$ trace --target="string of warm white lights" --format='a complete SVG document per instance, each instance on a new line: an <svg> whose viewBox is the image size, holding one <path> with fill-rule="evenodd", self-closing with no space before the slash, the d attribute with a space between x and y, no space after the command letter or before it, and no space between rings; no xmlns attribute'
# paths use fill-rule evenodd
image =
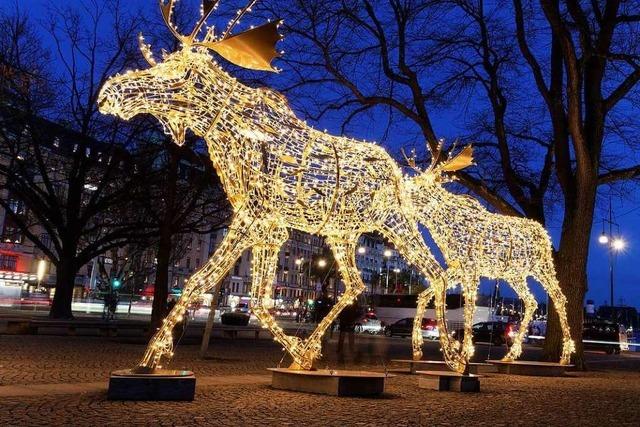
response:
<svg viewBox="0 0 640 427"><path fill-rule="evenodd" d="M538 223L532 220L490 213L476 200L468 196L451 194L441 185L448 181L444 172L459 169L471 163L471 147L467 147L457 157L438 164L434 162L427 170L415 177L413 203L449 266L449 287L461 283L465 300L464 315L464 340L462 344L462 359L467 360L473 355L472 328L479 278L502 279L510 284L524 303L525 308L518 332L513 338L513 344L503 360L511 361L519 357L522 351L522 343L537 306L535 298L527 286L527 277L532 277L539 281L548 293L558 313L563 333L563 347L560 363L568 364L574 347L566 317L566 299L558 284L553 262L551 241L545 229ZM420 324L428 302L433 296L433 290L427 289L419 296L413 336L414 358L422 358L422 335L420 331ZM464 366L453 364L452 368L459 371L464 370ZM440 157L440 152L433 153L434 160Z"/></svg>
<svg viewBox="0 0 640 427"><path fill-rule="evenodd" d="M441 331L440 338L445 358L452 367L463 367L469 357L446 332L445 312L446 278L442 268L429 251L418 229L432 215L433 203L440 193L430 186L435 170L429 170L417 177L404 176L400 167L384 149L373 144L319 132L296 118L282 95L268 89L255 89L241 84L210 58L208 50L213 50L235 64L252 69L273 71L270 62L276 55L275 44L280 38L277 32L278 23L271 23L231 36L230 32L255 2L240 10L220 39L209 28L202 42L195 39L205 21L217 5L217 1L204 1L200 21L189 36L180 35L171 21L173 2L160 1L162 14L170 29L182 43L181 50L164 56L162 63L154 61L150 49L140 37L141 49L151 68L114 77L105 84L99 96L99 110L128 119L141 112L154 115L177 144L183 144L187 128L206 140L211 159L234 211L230 230L209 261L187 281L181 297L151 341L139 366L143 369L159 368L162 358L173 354L172 329L181 320L188 306L205 292L219 284L245 249L253 250L251 306L256 316L293 358L293 369L310 369L321 354L321 338L344 307L352 303L365 287L355 263L356 244L361 233L377 231L387 237L407 260L417 266L430 281L436 304L436 317ZM290 228L325 236L333 251L345 286L345 292L306 340L286 335L270 312L272 288L279 249L286 240ZM467 165L450 161L445 165L450 170Z"/></svg>

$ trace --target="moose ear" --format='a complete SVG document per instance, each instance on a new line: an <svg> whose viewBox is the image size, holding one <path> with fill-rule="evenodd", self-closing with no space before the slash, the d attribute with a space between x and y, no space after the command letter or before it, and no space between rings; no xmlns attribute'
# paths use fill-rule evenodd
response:
<svg viewBox="0 0 640 427"><path fill-rule="evenodd" d="M460 170L472 165L473 163L473 149L471 145L467 145L461 152L454 157L447 161L446 161L439 167L441 171L446 172L452 172Z"/></svg>
<svg viewBox="0 0 640 427"><path fill-rule="evenodd" d="M230 62L244 68L263 71L277 71L271 66L271 62L278 54L275 49L275 45L281 38L277 30L280 21L274 21L213 43L207 43L206 46L219 54Z"/></svg>

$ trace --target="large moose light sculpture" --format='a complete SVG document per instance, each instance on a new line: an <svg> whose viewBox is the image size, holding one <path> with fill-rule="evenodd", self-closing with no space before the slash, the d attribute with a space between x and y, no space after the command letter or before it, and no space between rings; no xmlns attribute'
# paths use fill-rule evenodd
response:
<svg viewBox="0 0 640 427"><path fill-rule="evenodd" d="M207 17L216 7L217 1L203 1L202 17L189 36L180 35L172 23L173 1L160 1L161 11L167 25L183 46L177 52L165 55L162 62L155 62L148 46L141 42L141 49L152 68L116 76L105 83L98 100L100 111L128 119L139 113L150 113L158 119L177 144L182 144L187 128L206 140L210 156L234 211L228 234L207 263L188 280L181 297L150 342L138 368L151 369L159 367L163 356L170 356L173 351L172 329L182 318L189 304L221 281L243 251L251 248L253 256L251 301L253 313L293 357L293 367L309 370L320 353L322 336L343 308L352 302L365 287L355 264L355 253L358 237L363 232L378 231L387 237L408 260L420 268L433 285L440 310L439 321L444 331L444 302L446 287L444 272L425 245L418 229L417 212L411 199L413 181L405 178L396 162L379 146L327 134L309 127L295 116L281 95L268 89L255 89L242 84L223 70L210 56L209 50L214 50L231 62L250 69L271 70L270 62L276 55L274 45L280 39L274 22L231 36L233 27L255 2L240 11L220 37L210 27L202 40L196 39ZM334 253L345 287L345 293L306 340L286 335L269 312L266 302L270 296L280 247L286 241L289 227L325 236ZM441 337L444 348L455 349L445 333ZM451 359L456 357L454 351L444 353Z"/></svg>

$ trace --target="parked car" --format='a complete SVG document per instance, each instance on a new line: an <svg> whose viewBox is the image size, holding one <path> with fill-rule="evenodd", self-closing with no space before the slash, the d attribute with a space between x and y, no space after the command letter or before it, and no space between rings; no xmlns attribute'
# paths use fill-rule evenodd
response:
<svg viewBox="0 0 640 427"><path fill-rule="evenodd" d="M239 312L235 311L236 312L226 312L221 315L221 323L224 325L242 326L246 326L249 324L250 316L248 313Z"/></svg>
<svg viewBox="0 0 640 427"><path fill-rule="evenodd" d="M583 333L582 335L584 347L590 349L603 350L608 354L619 354L621 350L621 330L626 342L626 331L621 325L615 322L607 320L598 320L590 322L583 323Z"/></svg>
<svg viewBox="0 0 640 427"><path fill-rule="evenodd" d="M477 323L472 326L473 342L484 342L491 343L495 345L502 345L506 344L511 347L514 338L518 330L518 325L513 322L490 321L488 322L481 322ZM452 336L457 339L462 340L464 337L464 329L460 328L452 331Z"/></svg>
<svg viewBox="0 0 640 427"><path fill-rule="evenodd" d="M363 316L356 322L355 329L355 333L362 333L379 334L384 331L384 326L383 322L379 320L375 314L370 311Z"/></svg>
<svg viewBox="0 0 640 427"><path fill-rule="evenodd" d="M413 332L413 328L414 318L404 318L390 325L385 328L385 335L390 337L395 336L411 336ZM422 318L422 336L426 339L438 339L438 330L436 321L434 319Z"/></svg>

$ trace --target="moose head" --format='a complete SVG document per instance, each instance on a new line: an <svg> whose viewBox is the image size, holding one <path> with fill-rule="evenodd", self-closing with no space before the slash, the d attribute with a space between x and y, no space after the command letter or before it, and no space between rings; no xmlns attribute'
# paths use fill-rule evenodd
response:
<svg viewBox="0 0 640 427"><path fill-rule="evenodd" d="M258 0L253 0L236 14L221 35L216 35L213 27L207 27L203 40L197 40L206 20L218 6L218 0L202 0L201 17L190 35L181 35L172 21L175 0L159 0L162 16L168 28L181 44L180 50L170 54L163 54L162 62L156 62L149 45L145 44L141 33L138 40L140 49L150 68L143 70L129 71L111 78L105 83L98 96L99 110L105 114L113 114L127 120L140 113L150 113L160 121L165 131L179 146L184 143L186 128L201 136L205 134L213 118L217 115L236 84L235 79L228 74L211 58L209 51L215 52L230 62L242 67L255 70L276 71L270 64L277 55L275 45L281 38L277 31L280 22L271 22L235 35L230 35L233 28Z"/></svg>

